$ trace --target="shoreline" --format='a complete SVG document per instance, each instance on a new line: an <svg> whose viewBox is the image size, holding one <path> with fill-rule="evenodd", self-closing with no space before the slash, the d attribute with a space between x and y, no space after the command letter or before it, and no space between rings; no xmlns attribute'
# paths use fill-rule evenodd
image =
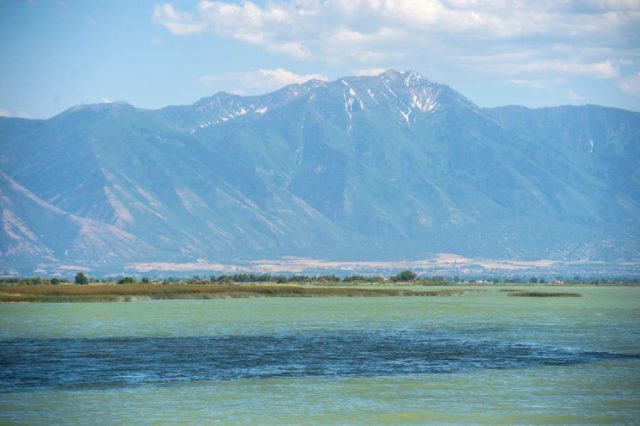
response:
<svg viewBox="0 0 640 426"><path fill-rule="evenodd" d="M291 285L247 284L179 284L173 285L151 284L99 284L95 285L20 285L0 287L0 303L28 303L51 302L55 303L82 302L119 302L186 299L204 300L211 299L265 297L396 297L400 296L427 297L440 297L461 296L469 290L461 289L415 290L392 288L322 287Z"/></svg>

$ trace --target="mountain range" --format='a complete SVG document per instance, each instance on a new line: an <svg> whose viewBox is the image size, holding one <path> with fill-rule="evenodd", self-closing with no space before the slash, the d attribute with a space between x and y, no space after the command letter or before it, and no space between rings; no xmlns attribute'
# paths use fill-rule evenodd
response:
<svg viewBox="0 0 640 426"><path fill-rule="evenodd" d="M390 70L378 76L345 77L332 82L312 80L260 96L240 96L222 92L187 105L145 111L123 102L76 106L46 120L0 118L0 206L3 214L0 235L0 273L48 273L80 266L103 271L118 271L135 262L192 262L198 259L217 262L283 258L289 256L342 260L375 259L381 260L420 259L442 252L477 258L534 259L632 263L640 260L640 113L592 105L533 109L517 106L481 108L447 85L436 83L416 72Z"/></svg>

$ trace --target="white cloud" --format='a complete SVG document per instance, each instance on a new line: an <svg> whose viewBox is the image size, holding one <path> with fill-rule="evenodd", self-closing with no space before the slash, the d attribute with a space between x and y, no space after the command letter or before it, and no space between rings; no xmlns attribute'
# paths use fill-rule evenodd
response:
<svg viewBox="0 0 640 426"><path fill-rule="evenodd" d="M388 68L375 67L373 68L360 69L353 72L354 75L359 76L376 76L381 74L385 72Z"/></svg>
<svg viewBox="0 0 640 426"><path fill-rule="evenodd" d="M620 64L629 63L634 74L640 67L640 0L541 0L537 1L509 0L299 0L295 1L273 0L262 2L248 0L237 3L230 0L201 0L189 11L178 11L169 3L155 5L154 20L178 36L207 32L259 46L271 52L301 60L357 69L379 68L390 63L429 71L437 79L449 77L452 73L490 77L501 76L506 79L527 81L571 77L605 78L619 81ZM632 87L632 83L619 83L625 87Z"/></svg>
<svg viewBox="0 0 640 426"><path fill-rule="evenodd" d="M566 95L568 99L572 102L577 103L583 103L585 99L585 98L577 93L573 88L569 87L566 92Z"/></svg>
<svg viewBox="0 0 640 426"><path fill-rule="evenodd" d="M154 8L154 20L168 29L168 30L177 35L184 35L204 32L207 28L206 24L203 20L194 18L193 14L176 11L171 4L165 4L156 5Z"/></svg>
<svg viewBox="0 0 640 426"><path fill-rule="evenodd" d="M507 81L512 84L520 86L526 86L531 87L536 89L545 90L549 89L549 84L546 80L524 79L508 79Z"/></svg>
<svg viewBox="0 0 640 426"><path fill-rule="evenodd" d="M621 79L619 84L622 91L631 96L640 98L640 72L634 76L627 78Z"/></svg>
<svg viewBox="0 0 640 426"><path fill-rule="evenodd" d="M295 73L281 68L276 69L259 69L254 71L225 73L209 75L200 77L200 81L218 90L224 89L241 94L253 94L269 92L290 84L301 84L311 80L328 80L326 76L318 74L308 74L304 75Z"/></svg>
<svg viewBox="0 0 640 426"><path fill-rule="evenodd" d="M289 43L274 44L270 46L270 50L278 53L282 53L292 57L302 59L307 58L311 55L310 51L300 44L298 43L293 42Z"/></svg>
<svg viewBox="0 0 640 426"><path fill-rule="evenodd" d="M23 111L16 111L14 112L10 110L0 108L0 117L24 118L28 119L32 119L33 117L32 115L27 112Z"/></svg>
<svg viewBox="0 0 640 426"><path fill-rule="evenodd" d="M618 77L618 71L611 61L605 61L593 63L586 63L572 62L568 60L549 60L547 61L534 61L518 64L513 64L504 71L514 74L526 74L546 72L563 75L578 75L589 76L599 78L614 78Z"/></svg>

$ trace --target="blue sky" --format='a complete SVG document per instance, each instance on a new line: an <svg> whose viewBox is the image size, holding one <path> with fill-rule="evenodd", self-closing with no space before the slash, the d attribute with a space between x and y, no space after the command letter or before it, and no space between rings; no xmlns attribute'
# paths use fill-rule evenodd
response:
<svg viewBox="0 0 640 426"><path fill-rule="evenodd" d="M5 0L0 3L0 115L48 118L76 104L124 100L142 108L157 108L171 104L188 104L221 90L244 94L262 93L310 78L332 79L352 74L374 74L388 68L413 69L441 83L447 83L481 106L517 104L533 107L592 103L640 111L640 0L411 0L185 1L139 1Z"/></svg>

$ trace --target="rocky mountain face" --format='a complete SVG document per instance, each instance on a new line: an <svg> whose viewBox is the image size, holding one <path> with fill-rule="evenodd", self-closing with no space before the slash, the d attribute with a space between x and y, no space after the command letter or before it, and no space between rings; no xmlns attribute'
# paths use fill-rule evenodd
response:
<svg viewBox="0 0 640 426"><path fill-rule="evenodd" d="M549 258L630 261L640 259L640 113L596 106L529 109L522 107L480 108L447 85L435 83L415 72L388 71L376 77L348 77L332 82L312 81L260 96L246 97L220 93L187 106L172 106L157 110L142 110L125 103L76 106L48 120L0 118L0 206L2 210L0 270L30 271L68 264L117 270L127 262L254 259L302 256L335 259L414 259L441 252L488 258L536 259Z"/></svg>

